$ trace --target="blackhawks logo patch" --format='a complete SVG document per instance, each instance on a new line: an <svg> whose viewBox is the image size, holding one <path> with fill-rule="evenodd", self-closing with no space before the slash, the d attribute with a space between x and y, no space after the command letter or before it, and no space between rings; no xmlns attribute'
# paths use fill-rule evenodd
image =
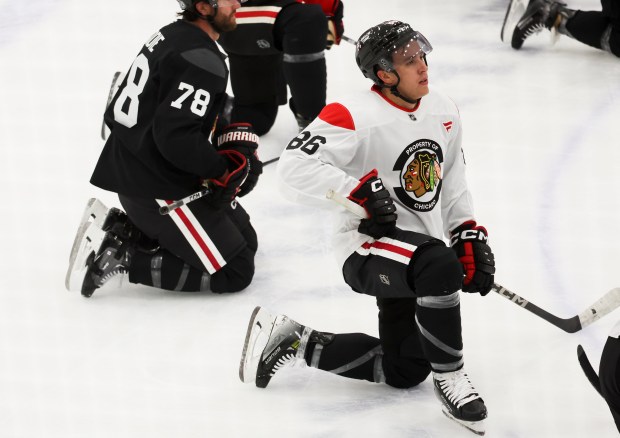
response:
<svg viewBox="0 0 620 438"><path fill-rule="evenodd" d="M423 212L432 210L437 204L441 190L442 180L442 173L443 153L439 144L432 140L421 139L413 142L405 148L396 161L393 170L399 172L400 187L394 187L395 194L401 202L413 210Z"/></svg>

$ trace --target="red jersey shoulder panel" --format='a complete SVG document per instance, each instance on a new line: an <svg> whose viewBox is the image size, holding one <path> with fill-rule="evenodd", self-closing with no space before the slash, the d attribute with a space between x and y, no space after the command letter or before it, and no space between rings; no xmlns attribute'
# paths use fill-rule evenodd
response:
<svg viewBox="0 0 620 438"><path fill-rule="evenodd" d="M332 103L327 105L326 105L318 116L321 120L334 126L335 126L350 130L355 130L355 125L352 117L348 109L343 105L339 103Z"/></svg>

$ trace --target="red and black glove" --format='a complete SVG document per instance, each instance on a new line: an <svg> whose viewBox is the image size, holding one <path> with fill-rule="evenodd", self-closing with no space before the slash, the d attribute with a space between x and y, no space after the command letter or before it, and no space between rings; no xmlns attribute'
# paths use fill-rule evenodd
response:
<svg viewBox="0 0 620 438"><path fill-rule="evenodd" d="M368 215L368 219L362 219L358 228L359 232L378 239L390 233L395 229L397 217L395 205L389 193L378 176L377 169L373 170L360 179L360 183L353 189L347 199L349 199L365 208Z"/></svg>
<svg viewBox="0 0 620 438"><path fill-rule="evenodd" d="M494 281L495 266L494 255L487 243L488 237L487 230L483 227L477 225L475 221L467 221L455 229L451 233L451 245L463 266L465 275L462 290L465 292L479 292L482 296L487 295L493 285Z"/></svg>
<svg viewBox="0 0 620 438"><path fill-rule="evenodd" d="M330 50L333 44L339 45L341 41L344 32L343 15L343 4L341 0L306 0L303 2L310 4L317 4L321 6L328 20L328 32L326 44L326 49Z"/></svg>
<svg viewBox="0 0 620 438"><path fill-rule="evenodd" d="M246 195L254 189L263 170L263 165L258 157L257 152L259 137L255 133L251 124L247 123L236 123L224 127L217 138L217 146L219 151L228 151L233 150L239 152L245 156L248 170L247 177L241 186L237 196L241 197Z"/></svg>
<svg viewBox="0 0 620 438"><path fill-rule="evenodd" d="M207 199L212 206L219 209L229 205L238 194L241 187L247 178L248 174L248 163L244 154L234 150L224 150L217 152L226 158L228 166L227 171L219 178L215 178L209 179L206 183L211 189L211 193Z"/></svg>

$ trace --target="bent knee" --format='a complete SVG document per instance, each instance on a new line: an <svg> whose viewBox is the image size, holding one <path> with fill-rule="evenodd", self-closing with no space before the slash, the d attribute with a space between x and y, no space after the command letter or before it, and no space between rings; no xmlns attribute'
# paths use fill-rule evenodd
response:
<svg viewBox="0 0 620 438"><path fill-rule="evenodd" d="M211 290L215 293L229 293L242 291L251 284L255 272L254 257L254 252L246 247L241 253L236 256L221 269L212 275L211 282Z"/></svg>
<svg viewBox="0 0 620 438"><path fill-rule="evenodd" d="M406 367L396 367L385 369L386 384L393 387L401 389L406 389L414 387L425 381L431 372L430 366L427 361L420 360L411 363Z"/></svg>
<svg viewBox="0 0 620 438"><path fill-rule="evenodd" d="M419 247L416 251L409 267L408 278L409 284L413 289L417 296L432 296L449 295L461 289L463 278L463 268L453 249L440 242L433 242L431 244Z"/></svg>

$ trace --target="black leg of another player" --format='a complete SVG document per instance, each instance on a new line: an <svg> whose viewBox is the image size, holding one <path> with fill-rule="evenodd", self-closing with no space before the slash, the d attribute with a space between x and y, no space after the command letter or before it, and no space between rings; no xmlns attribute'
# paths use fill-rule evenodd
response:
<svg viewBox="0 0 620 438"><path fill-rule="evenodd" d="M308 122L315 118L325 105L327 73L324 52L326 42L327 26L325 15L319 6L299 4L290 6L284 9L278 18L274 32L276 39L276 44L281 44L283 53L283 72L292 95L291 106L298 119L303 119Z"/></svg>
<svg viewBox="0 0 620 438"><path fill-rule="evenodd" d="M228 215L214 214L211 207L205 202L198 200L174 211L169 215L163 216L158 213L159 206L155 201L118 196L128 215L138 228L161 245L159 249L151 251L136 251L129 269L129 281L169 290L192 292L199 291L210 291L219 293L240 291L249 285L254 275L254 257L257 246L256 234L249 221L249 217L239 203L235 208L226 209Z"/></svg>
<svg viewBox="0 0 620 438"><path fill-rule="evenodd" d="M286 104L286 86L282 72L282 55L278 53L260 56L240 55L229 53L229 60L231 68L230 73L231 86L234 94L234 100L231 115L231 123L251 123L257 135L261 136L268 132L274 124L278 111L278 105Z"/></svg>
<svg viewBox="0 0 620 438"><path fill-rule="evenodd" d="M599 377L601 385L601 392L607 403L611 412L619 432L620 432L620 339L612 337L608 337L601 356L599 371Z"/></svg>

